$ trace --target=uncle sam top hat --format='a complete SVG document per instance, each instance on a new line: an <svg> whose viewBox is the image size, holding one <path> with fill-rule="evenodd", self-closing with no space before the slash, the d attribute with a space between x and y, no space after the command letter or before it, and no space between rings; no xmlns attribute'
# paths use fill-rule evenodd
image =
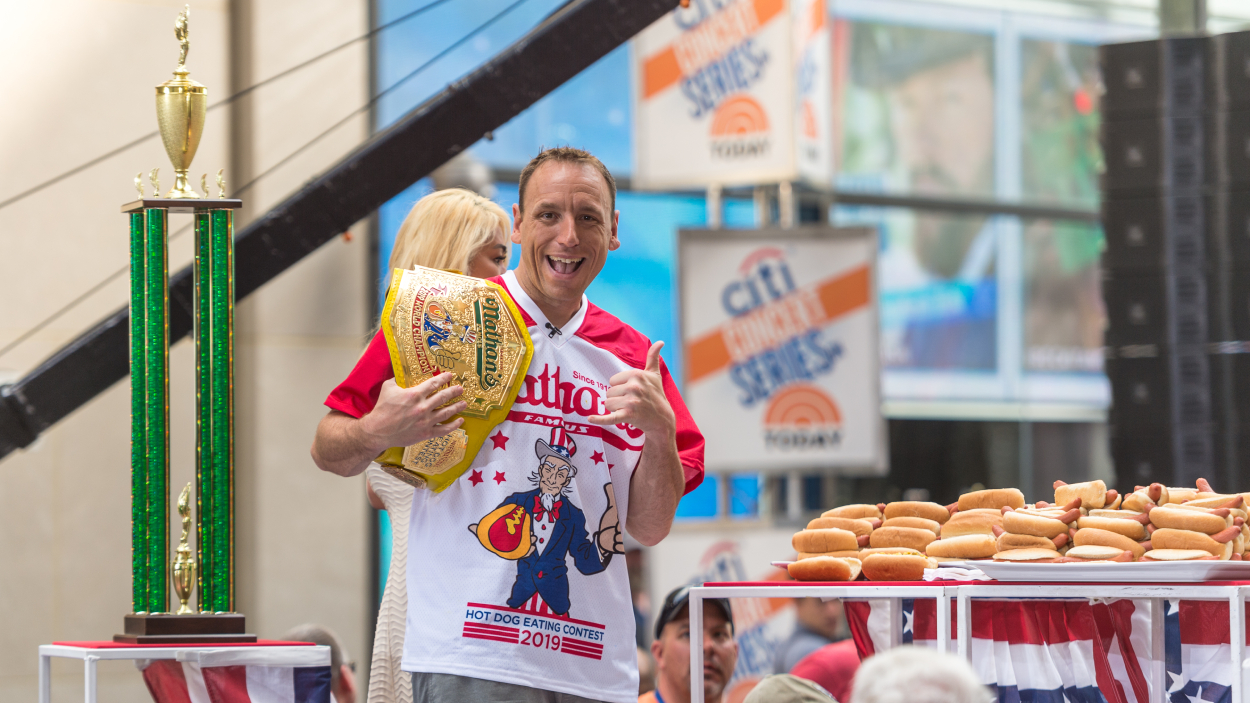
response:
<svg viewBox="0 0 1250 703"><path fill-rule="evenodd" d="M552 428L550 444L538 438L535 447L536 454L540 461L550 456L555 456L572 465L572 458L577 452L576 444L571 436L561 427Z"/></svg>

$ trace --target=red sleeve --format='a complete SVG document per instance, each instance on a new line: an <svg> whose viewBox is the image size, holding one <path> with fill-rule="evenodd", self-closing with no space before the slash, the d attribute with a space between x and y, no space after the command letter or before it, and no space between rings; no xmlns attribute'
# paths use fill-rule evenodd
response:
<svg viewBox="0 0 1250 703"><path fill-rule="evenodd" d="M667 398L674 412L676 421L676 442L685 477L684 493L688 494L701 484L705 475L704 466L704 454L705 440L685 405L666 365L661 357L661 372L663 387Z"/></svg>
<svg viewBox="0 0 1250 703"><path fill-rule="evenodd" d="M371 411L375 405L379 396L381 386L385 381L394 377L394 373L384 335L380 330L375 336L347 378L329 394L325 402L327 407L344 413L358 419Z"/></svg>

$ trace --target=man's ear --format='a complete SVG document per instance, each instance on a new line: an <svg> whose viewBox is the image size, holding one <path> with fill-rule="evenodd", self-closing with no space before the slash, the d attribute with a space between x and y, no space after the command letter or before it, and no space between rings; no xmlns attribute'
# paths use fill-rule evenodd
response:
<svg viewBox="0 0 1250 703"><path fill-rule="evenodd" d="M657 670L659 669L662 659L662 655L664 647L662 638L653 640L650 646L652 656L657 665Z"/></svg>
<svg viewBox="0 0 1250 703"><path fill-rule="evenodd" d="M618 237L619 211L614 211L612 219L609 246L609 251L614 251L619 248L620 242Z"/></svg>
<svg viewBox="0 0 1250 703"><path fill-rule="evenodd" d="M512 214L513 224L510 236L511 243L520 244L521 242L520 224L522 220L522 216L519 204L514 203L512 206Z"/></svg>

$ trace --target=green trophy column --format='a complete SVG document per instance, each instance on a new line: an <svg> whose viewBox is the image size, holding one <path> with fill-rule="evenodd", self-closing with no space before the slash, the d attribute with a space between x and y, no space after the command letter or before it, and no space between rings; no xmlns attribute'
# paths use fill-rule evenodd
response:
<svg viewBox="0 0 1250 703"><path fill-rule="evenodd" d="M206 214L208 247L197 243L197 258L204 257L197 267L197 346L203 345L197 355L197 362L209 366L206 374L202 369L196 376L203 385L197 409L207 419L208 431L201 429L200 492L199 530L200 534L200 611L230 612L234 607L233 518L234 489L233 402L233 323L234 277L232 212L228 209L213 209ZM201 231L201 216L197 214L197 237Z"/></svg>
<svg viewBox="0 0 1250 703"><path fill-rule="evenodd" d="M145 213L141 210L130 213L130 328L131 426L132 512L132 607L134 612L147 611L148 579L146 534L147 516L146 486L148 473L146 443L146 295L145 257L146 223Z"/></svg>
<svg viewBox="0 0 1250 703"><path fill-rule="evenodd" d="M144 340L146 360L144 410L146 423L145 446L147 455L145 536L147 612L166 612L168 608L167 550L168 546L168 458L169 454L168 351L168 287L167 210L160 208L149 208L145 211L147 222L143 259L145 270L145 331Z"/></svg>
<svg viewBox="0 0 1250 703"><path fill-rule="evenodd" d="M214 543L213 522L204 518L213 512L213 486L216 478L212 456L212 363L210 283L212 237L210 233L211 216L207 210L197 210L194 217L195 247L194 272L194 319L196 390L196 494L197 508L196 543L199 549L198 590L199 610L211 612L211 577L212 551L205 547Z"/></svg>

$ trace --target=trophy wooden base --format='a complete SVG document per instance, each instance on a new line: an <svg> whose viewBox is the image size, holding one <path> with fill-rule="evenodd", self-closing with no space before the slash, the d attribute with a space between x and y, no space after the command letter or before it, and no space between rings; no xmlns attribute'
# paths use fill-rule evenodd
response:
<svg viewBox="0 0 1250 703"><path fill-rule="evenodd" d="M255 634L245 634L245 616L238 613L203 613L186 615L166 614L129 614L124 617L124 633L113 636L113 642L131 644L218 644L251 643L258 641Z"/></svg>

